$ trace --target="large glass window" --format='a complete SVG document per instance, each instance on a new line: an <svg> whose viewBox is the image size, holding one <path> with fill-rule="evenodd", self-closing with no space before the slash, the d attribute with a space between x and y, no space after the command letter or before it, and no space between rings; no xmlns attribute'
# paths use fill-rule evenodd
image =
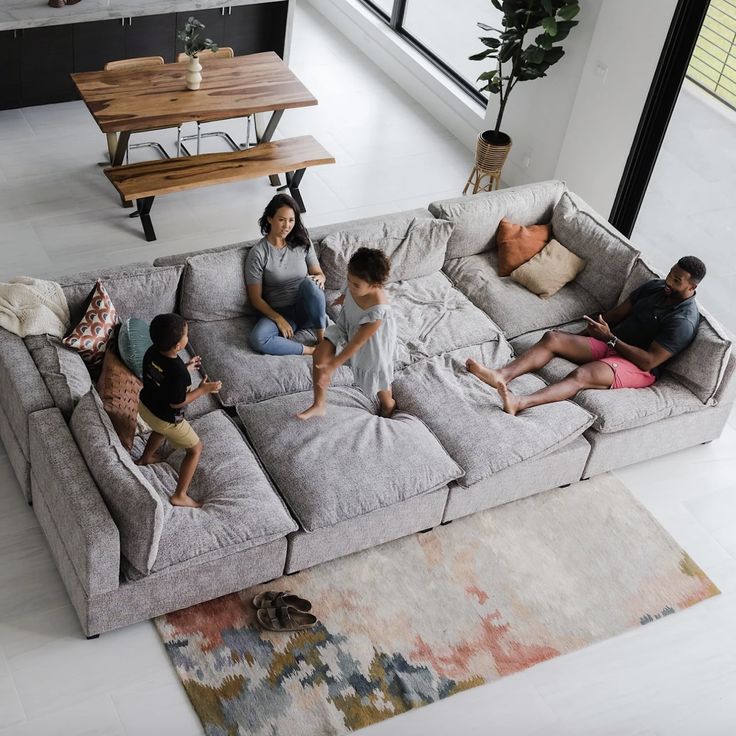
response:
<svg viewBox="0 0 736 736"><path fill-rule="evenodd" d="M477 88L476 82L478 75L487 70L489 61L479 62L468 60L469 55L483 51L484 47L478 39L484 33L477 25L478 20L494 27L499 27L501 14L488 0L462 0L462 2L452 2L448 0L407 0L402 28L467 82Z"/></svg>
<svg viewBox="0 0 736 736"><path fill-rule="evenodd" d="M380 16L398 34L406 40L477 100L484 104L488 101L487 95L478 90L477 76L488 69L487 63L469 61L469 56L484 49L478 37L484 33L477 25L478 21L499 28L501 13L487 0L365 0L360 1Z"/></svg>

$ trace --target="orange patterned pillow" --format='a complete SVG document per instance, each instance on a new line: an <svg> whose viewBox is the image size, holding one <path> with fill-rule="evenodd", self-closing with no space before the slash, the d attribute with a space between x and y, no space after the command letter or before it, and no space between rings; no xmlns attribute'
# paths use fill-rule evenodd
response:
<svg viewBox="0 0 736 736"><path fill-rule="evenodd" d="M122 361L113 346L105 352L101 373L96 386L98 393L102 399L103 405L122 444L129 452L132 448L137 427L139 394L143 384Z"/></svg>
<svg viewBox="0 0 736 736"><path fill-rule="evenodd" d="M544 248L551 238L551 228L549 224L525 226L512 223L504 217L499 224L496 236L496 240L498 252L498 272L500 276L509 276L513 270L527 262Z"/></svg>
<svg viewBox="0 0 736 736"><path fill-rule="evenodd" d="M85 312L78 324L71 329L63 339L64 345L79 352L84 362L94 367L101 363L108 344L118 321L116 310L104 286L101 281L97 281L85 305Z"/></svg>

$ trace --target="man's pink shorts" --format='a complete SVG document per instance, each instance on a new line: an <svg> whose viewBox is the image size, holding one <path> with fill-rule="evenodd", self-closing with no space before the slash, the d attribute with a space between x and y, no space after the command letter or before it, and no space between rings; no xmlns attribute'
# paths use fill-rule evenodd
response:
<svg viewBox="0 0 736 736"><path fill-rule="evenodd" d="M593 361L599 361L610 365L614 372L614 379L610 388L614 389L623 388L643 388L652 385L656 379L654 375L637 367L634 363L622 357L604 342L592 337L588 337Z"/></svg>

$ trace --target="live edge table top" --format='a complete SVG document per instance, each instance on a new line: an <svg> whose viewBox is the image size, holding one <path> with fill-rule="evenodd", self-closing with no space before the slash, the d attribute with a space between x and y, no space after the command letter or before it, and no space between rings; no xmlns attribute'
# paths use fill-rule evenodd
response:
<svg viewBox="0 0 736 736"><path fill-rule="evenodd" d="M175 126L188 121L206 122L247 116L256 113L317 105L317 100L274 52L266 52L226 59L202 59L202 82L199 91L186 90L187 63L171 63L150 68L76 73L71 76L88 108L102 131L106 133L143 131Z"/></svg>

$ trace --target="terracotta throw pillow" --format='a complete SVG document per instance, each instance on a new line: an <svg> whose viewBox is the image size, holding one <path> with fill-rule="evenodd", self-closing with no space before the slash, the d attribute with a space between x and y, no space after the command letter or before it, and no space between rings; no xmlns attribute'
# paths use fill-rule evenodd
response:
<svg viewBox="0 0 736 736"><path fill-rule="evenodd" d="M101 281L97 281L85 304L83 316L77 325L70 329L63 340L63 344L79 352L82 358L88 365L95 366L102 362L107 346L118 320L116 310L104 286Z"/></svg>
<svg viewBox="0 0 736 736"><path fill-rule="evenodd" d="M97 390L102 400L103 405L122 444L129 452L132 448L137 427L139 394L143 384L122 361L115 349L111 348L105 352L100 376L97 383Z"/></svg>
<svg viewBox="0 0 736 736"><path fill-rule="evenodd" d="M496 236L496 241L499 259L498 270L500 276L509 276L513 270L525 263L542 250L551 238L551 226L547 224L524 226L512 223L503 217L499 224Z"/></svg>
<svg viewBox="0 0 736 736"><path fill-rule="evenodd" d="M566 284L574 280L585 267L586 261L580 258L562 245L557 240L553 239L541 251L527 262L518 267L510 274L511 278L542 298L547 298L553 295Z"/></svg>

